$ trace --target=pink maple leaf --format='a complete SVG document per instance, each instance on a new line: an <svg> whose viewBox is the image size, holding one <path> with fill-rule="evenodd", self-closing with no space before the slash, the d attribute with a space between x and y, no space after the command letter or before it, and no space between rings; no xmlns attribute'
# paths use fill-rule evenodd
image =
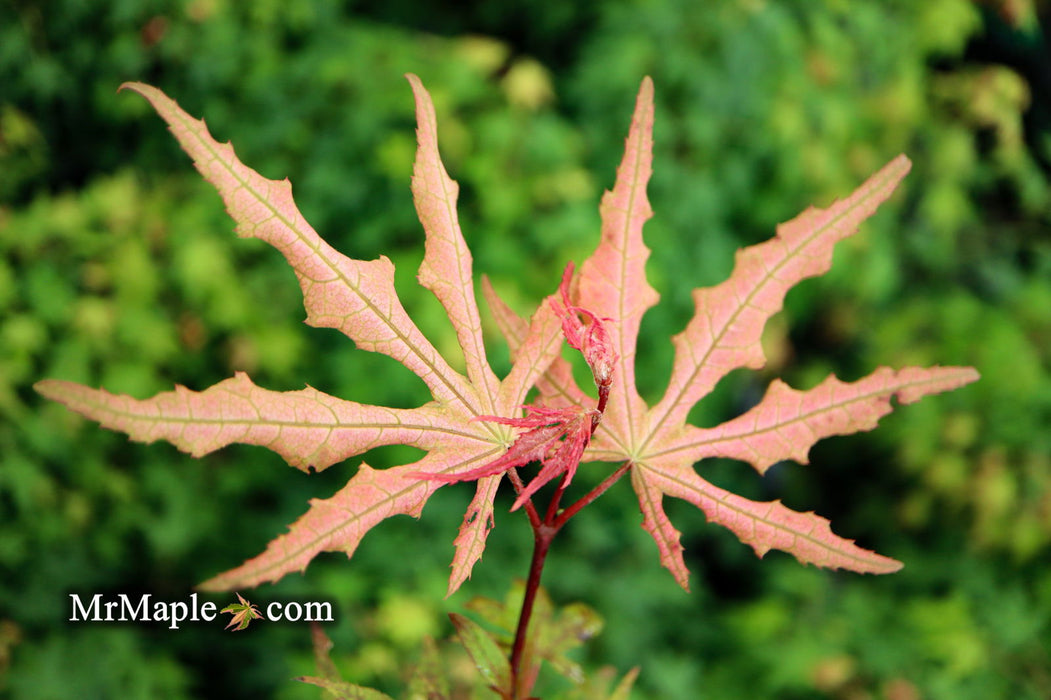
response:
<svg viewBox="0 0 1051 700"><path fill-rule="evenodd" d="M197 457L235 442L269 447L297 468L320 470L381 445L406 444L427 451L417 462L377 472L365 463L333 498L312 500L309 510L259 556L202 584L203 589L222 590L276 580L305 566L322 551L353 553L367 530L397 513L418 516L431 494L445 482L479 480L456 542L449 592L457 590L481 555L492 523L493 498L503 472L531 461L541 461L541 471L519 497L518 506L543 484L562 474L564 487L582 461L629 465L647 529L655 538L663 563L685 588L687 580L678 534L662 509L665 494L688 500L762 554L772 548L788 551L804 562L868 572L891 572L901 565L834 535L823 517L789 510L778 502L758 503L717 488L697 475L692 464L708 456L728 456L751 462L760 471L782 458L805 462L810 445L826 436L872 429L896 397L902 404L976 380L973 368L882 369L851 385L831 377L811 391L798 392L777 381L753 410L714 429L686 425L687 411L733 368L763 366L760 332L792 284L827 271L834 243L850 234L887 197L910 166L900 155L849 197L826 210L810 209L780 228L774 240L739 251L734 272L724 285L694 292L697 312L683 332L673 338L676 352L669 390L655 406L647 406L635 388L635 348L641 317L658 299L643 273L648 253L640 233L651 212L644 192L651 166L652 84L644 80L615 188L602 199L602 240L570 289L574 269L568 267L560 288L527 322L510 311L485 284L483 290L513 351L513 367L504 379L497 378L486 359L472 277L472 264L456 216L457 185L447 175L439 157L433 104L416 77L408 76L416 98L418 147L413 179L414 202L426 235L426 251L417 279L439 299L451 321L464 356L466 375L455 371L412 322L393 289L393 266L387 258L365 261L347 258L323 241L303 219L293 201L290 182L268 180L239 161L230 145L217 143L205 128L155 87L127 84L152 104L205 178L219 189L240 236L258 237L279 249L297 273L310 325L339 329L363 349L387 354L421 377L434 400L413 410L371 406L332 397L312 388L280 393L260 388L242 373L198 393L182 387L144 401L53 379L37 383L39 392L138 441L166 440ZM562 333L585 356L599 388L599 408L577 385L568 364L559 357ZM521 404L534 384L541 399L520 418Z"/></svg>
<svg viewBox="0 0 1051 700"><path fill-rule="evenodd" d="M593 254L582 264L573 299L562 304L588 310L588 318L605 318L615 378L603 417L583 460L627 464L643 515L643 526L656 541L662 563L685 589L689 582L678 533L663 510L663 498L670 495L698 506L711 521L727 527L761 556L771 549L787 550L803 563L870 573L889 573L902 567L899 562L866 550L832 533L828 521L815 514L794 512L778 502L755 502L719 488L699 476L693 464L707 457L729 457L749 462L761 473L772 464L789 458L805 464L810 447L821 438L874 429L880 417L891 411L891 398L909 404L928 394L951 390L976 380L979 374L971 367L880 369L855 383L845 383L832 376L810 391L797 391L776 380L759 404L742 416L714 428L702 429L685 423L689 410L732 370L743 367L759 370L766 362L760 342L765 322L780 310L787 290L802 280L828 271L834 244L850 235L891 193L911 167L906 156L897 156L848 197L823 210L812 208L780 227L772 240L738 251L731 278L714 288L694 290L695 314L684 330L672 339L676 354L666 395L653 406L647 406L635 388L636 341L643 314L659 300L643 270L649 253L642 239L642 227L652 214L645 192L652 164L653 86L648 78L643 81L614 188L602 197L602 239ZM587 405L590 399L577 385L568 364L559 357L538 382L540 400L549 406ZM484 291L513 350L525 336L526 325L486 285Z"/></svg>

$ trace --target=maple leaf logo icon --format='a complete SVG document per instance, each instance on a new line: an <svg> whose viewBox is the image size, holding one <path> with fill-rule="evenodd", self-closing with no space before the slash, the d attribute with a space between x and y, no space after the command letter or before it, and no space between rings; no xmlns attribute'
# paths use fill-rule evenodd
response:
<svg viewBox="0 0 1051 700"><path fill-rule="evenodd" d="M229 613L233 617L224 629L229 629L235 627L234 631L240 631L247 628L252 620L257 619L262 619L262 615L256 607L238 593L236 593L239 603L231 604L223 608L220 612L224 614Z"/></svg>

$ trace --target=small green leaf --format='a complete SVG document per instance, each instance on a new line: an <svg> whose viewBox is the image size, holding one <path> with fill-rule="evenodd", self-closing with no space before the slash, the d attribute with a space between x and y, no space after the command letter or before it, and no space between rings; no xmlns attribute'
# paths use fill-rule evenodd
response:
<svg viewBox="0 0 1051 700"><path fill-rule="evenodd" d="M552 619L544 629L538 631L541 637L537 645L542 656L561 675L577 683L583 683L584 673L580 666L566 656L566 652L580 646L600 633L604 625L603 619L591 608L581 603L572 603L560 609L556 618Z"/></svg>
<svg viewBox="0 0 1051 700"><path fill-rule="evenodd" d="M461 642L480 673L493 689L505 695L509 695L511 672L507 656L490 634L479 625L465 616L450 612L449 617L454 625Z"/></svg>
<svg viewBox="0 0 1051 700"><path fill-rule="evenodd" d="M434 640L428 637L424 641L424 649L422 659L410 677L407 697L411 699L444 700L450 697L449 683L445 668Z"/></svg>

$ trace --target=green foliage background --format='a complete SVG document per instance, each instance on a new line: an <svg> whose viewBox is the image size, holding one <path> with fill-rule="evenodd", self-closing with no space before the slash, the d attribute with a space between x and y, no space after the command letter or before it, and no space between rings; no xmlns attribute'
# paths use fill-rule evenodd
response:
<svg viewBox="0 0 1051 700"><path fill-rule="evenodd" d="M0 9L0 691L14 698L315 697L315 690L288 680L314 671L307 625L258 623L234 636L217 626L70 625L68 593L151 593L160 600L184 600L194 584L257 553L316 497L328 497L351 475L357 461L305 476L261 449L232 448L197 462L165 445L134 445L39 398L29 387L43 376L75 380L142 397L180 383L199 390L241 369L270 389L316 388L360 401L410 406L427 399L421 382L388 359L360 353L335 332L305 328L297 284L278 254L255 241L237 241L222 206L141 99L114 91L126 79L159 85L267 177L291 177L301 209L327 240L352 257L391 256L406 307L451 356L456 342L437 305L413 280L423 251L408 186L414 147L412 100L403 73L419 73L437 101L442 157L462 187L461 220L477 265L523 313L554 288L566 260L582 260L598 239L598 196L612 183L640 78L651 74L658 92L650 273L663 301L644 321L640 378L645 394L660 395L672 357L667 340L691 314L690 289L724 279L736 248L771 236L775 223L848 192L899 151L915 161L902 191L838 253L832 273L795 289L767 332L768 369L729 376L696 413L709 425L747 409L774 375L808 387L830 370L852 380L880 365L972 364L983 374L979 384L899 410L874 433L821 442L807 466L779 465L763 480L738 463L704 463L699 471L718 484L831 517L836 531L905 562L904 572L880 579L816 570L774 553L762 561L688 505L670 507L688 550L693 592L685 595L661 567L625 482L583 513L564 534L544 578L555 602L585 601L607 620L584 665L642 666L636 698L1051 698L1051 68L1046 1L616 0L600 3L312 2L205 0L7 1ZM331 600L337 607L334 657L350 679L390 690L424 635L448 635L444 614L479 593L499 598L528 564L529 532L518 518L499 513L488 551L463 592L443 601L451 545L471 489L443 488L418 521L389 521L370 534L351 562L330 555L277 585L246 593L250 600ZM391 448L368 458L377 467L405 457Z"/></svg>

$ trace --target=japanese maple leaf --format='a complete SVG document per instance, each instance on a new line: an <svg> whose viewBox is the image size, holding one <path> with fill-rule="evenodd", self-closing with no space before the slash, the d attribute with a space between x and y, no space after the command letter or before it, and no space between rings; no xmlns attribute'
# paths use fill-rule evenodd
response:
<svg viewBox="0 0 1051 700"><path fill-rule="evenodd" d="M636 343L643 314L659 300L643 271L649 252L642 239L643 224L652 214L645 192L652 160L653 86L648 78L642 84L614 188L603 196L601 241L594 252L581 266L572 299L574 308L586 309L590 318L604 318L615 360L607 407L582 461L627 463L643 515L643 526L656 541L662 563L685 589L689 581L679 536L662 507L665 495L683 499L700 508L711 521L727 527L761 556L771 549L787 551L804 563L870 573L898 571L901 563L866 550L833 533L827 520L811 512L796 512L777 502L756 502L717 487L698 475L693 464L707 457L726 457L748 462L761 473L782 459L805 463L811 446L824 437L870 430L891 410L891 399L908 404L928 394L951 390L978 379L978 372L968 367L881 369L851 384L830 376L809 391L798 391L775 379L759 404L739 417L711 429L686 424L688 411L727 374L737 368L760 369L766 362L760 342L765 322L780 310L787 290L802 280L828 271L835 243L850 235L891 193L910 168L908 158L899 155L847 197L824 210L811 208L779 227L773 240L738 251L731 278L716 287L694 290L695 314L683 331L672 338L675 352L670 382L663 398L649 407L635 387ZM540 399L548 407L593 405L574 380L569 364L559 357L539 381ZM527 326L486 286L484 291L513 350L527 337Z"/></svg>
<svg viewBox="0 0 1051 700"><path fill-rule="evenodd" d="M416 100L418 147L412 182L415 205L426 234L426 250L417 279L440 300L452 324L464 356L466 376L454 370L414 324L400 302L393 284L393 264L385 257L369 261L350 259L332 248L305 221L293 201L290 182L268 180L238 160L231 145L215 142L205 126L156 88L134 82L123 86L144 96L166 122L201 174L219 190L239 236L260 238L278 249L294 269L303 293L308 325L339 329L362 349L390 355L426 382L434 401L411 410L361 404L328 395L311 387L282 393L258 387L243 372L199 393L180 386L144 401L64 381L46 380L35 385L40 393L138 441L166 440L197 457L233 443L260 445L277 452L294 468L321 470L380 445L405 444L427 451L414 463L377 471L363 462L352 479L331 498L311 500L309 510L257 557L200 585L204 590L227 590L277 580L292 571L301 571L322 551L353 553L366 532L386 518L403 513L418 517L427 499L445 482L408 476L419 474L443 475L469 471L499 458L514 441L514 422L474 420L480 416L516 418L530 388L561 350L561 325L551 304L541 305L505 379L498 379L487 361L472 277L472 259L460 230L456 210L458 187L448 176L439 157L434 107L419 79L408 75ZM456 541L449 592L457 590L481 555L493 521L493 501L501 475L480 479Z"/></svg>
<svg viewBox="0 0 1051 700"><path fill-rule="evenodd" d="M223 608L220 612L224 614L231 614L232 618L225 628L225 630L235 626L235 631L240 631L248 627L251 621L262 617L258 609L238 593L236 593L239 603L231 604Z"/></svg>
<svg viewBox="0 0 1051 700"><path fill-rule="evenodd" d="M882 370L852 385L831 378L810 392L795 392L777 381L757 408L717 428L704 430L685 425L686 413L727 371L764 364L758 336L792 284L827 270L833 244L850 233L887 195L909 166L904 157L895 160L849 198L825 212L810 210L780 230L774 241L742 251L729 282L696 294L698 315L675 340L677 354L669 392L654 408L645 406L634 387L635 343L642 314L657 301L642 272L647 253L640 230L650 211L644 193L651 158L652 86L645 80L616 187L604 198L602 243L582 267L574 294L568 292L569 270L559 294L548 299L527 324L487 292L514 350L514 367L499 381L486 360L473 288L471 261L454 212L457 190L439 159L433 105L416 77L409 76L416 97L419 145L413 180L415 204L426 234L426 251L418 280L438 297L452 323L464 355L467 376L453 370L411 321L395 294L391 262L350 260L333 249L305 222L293 202L290 183L265 179L238 161L230 145L216 143L205 128L154 87L129 83L155 107L206 179L218 188L241 236L255 236L276 246L297 271L311 325L338 328L363 349L386 353L420 376L434 400L414 410L369 406L331 397L312 388L284 393L258 388L242 373L200 393L181 388L143 401L52 379L38 383L38 391L141 442L164 439L197 456L236 442L267 446L299 469L322 469L379 445L408 444L427 452L415 463L378 471L363 463L354 477L332 498L312 501L309 511L254 559L201 585L206 589L226 589L273 580L305 567L322 550L353 553L366 531L396 513L418 516L428 497L445 482L477 477L478 485L457 539L449 592L455 591L480 557L492 522L492 501L502 472L528 458L544 463L535 485L561 474L568 480L580 461L618 461L630 465L646 528L656 538L664 564L686 585L678 536L660 506L664 493L690 500L761 553L776 546L806 561L864 571L891 571L899 565L833 535L825 519L788 510L778 503L756 503L713 487L695 474L691 464L710 455L750 460L760 471L785 457L803 461L812 442L828 435L871 429L895 396L904 403L975 380L977 374L969 368ZM558 355L562 334L585 355L599 388L599 408L593 408ZM542 398L521 417L520 406L534 382Z"/></svg>

